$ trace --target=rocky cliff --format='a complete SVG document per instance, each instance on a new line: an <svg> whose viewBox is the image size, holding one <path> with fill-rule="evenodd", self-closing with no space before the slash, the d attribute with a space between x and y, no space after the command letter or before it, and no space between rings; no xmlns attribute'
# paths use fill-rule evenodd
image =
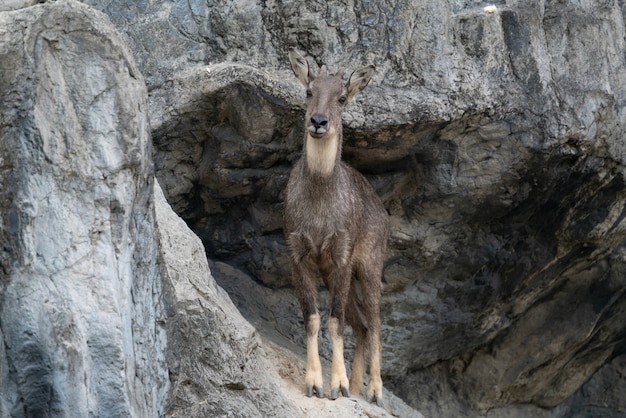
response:
<svg viewBox="0 0 626 418"><path fill-rule="evenodd" d="M172 211L154 179L146 86L129 50L106 16L80 3L68 0L0 14L0 220L0 417L66 417L255 416L296 416L295 406L279 391L279 375L272 369L256 330L241 316L226 294L211 277L202 243Z"/></svg>
<svg viewBox="0 0 626 418"><path fill-rule="evenodd" d="M88 0L88 4L106 13L122 33L138 63L136 68L125 48L108 50L109 37L92 30L71 31L75 21L59 11L57 24L40 6L0 15L12 29L2 36L2 184L11 184L0 204L3 219L1 264L2 336L0 375L12 387L0 400L0 412L22 409L34 375L47 377L39 382L87 381L83 399L95 396L102 374L129 397L124 411L142 408L160 412L172 407L205 415L228 402L220 390L239 390L255 415L268 411L255 383L233 373L264 369L263 363L248 365L245 347L257 338L246 325L236 334L220 334L217 341L185 340L186 331L211 312L201 299L221 291L189 274L194 303L176 289L176 256L166 261L151 210L150 151L167 201L202 240L217 279L267 342L279 350L303 344L302 324L289 284L289 271L281 229L282 195L290 167L300 154L304 94L289 72L285 49L291 45L308 54L311 62L350 69L369 62L378 66L373 82L346 111L344 159L366 174L384 201L392 222L383 307L383 378L385 385L427 416L555 417L616 416L624 415L626 310L624 184L626 150L623 139L626 96L625 9L618 1L443 1L375 2L221 1L116 2ZM225 369L206 369L207 387L190 376L204 353L224 350L221 340L244 341L230 346L239 360L221 362ZM102 348L88 332L111 311L114 337ZM89 368L100 349L126 359L109 367ZM88 297L96 308L74 310L69 301ZM82 56L85 63L102 62L101 69L84 71L74 63ZM112 269L101 289L86 279ZM162 320L174 314L186 305L193 319ZM225 318L217 314L205 324L204 337ZM166 339L187 360L173 363ZM84 368L62 367L75 352ZM154 149L147 145L146 106L148 110ZM280 397L275 401L288 417L294 410ZM149 93L146 101L139 72L144 74ZM22 34L37 21L42 29ZM74 185L87 172L88 185ZM184 259L200 259L197 248ZM25 294L35 307L24 309ZM294 374L283 364L281 375ZM69 76L54 76L63 67ZM141 238L158 235L157 243ZM96 29L101 18L89 18ZM169 372L169 385L160 380Z"/></svg>
<svg viewBox="0 0 626 418"><path fill-rule="evenodd" d="M0 182L1 186L0 211L0 340L0 416L135 416L163 411L168 385L165 353L149 348L162 345L167 335L159 323L165 316L156 258L159 251L155 241L150 137L144 81L130 54L111 25L101 24L98 16L73 3L70 7L36 7L0 14L0 66Z"/></svg>

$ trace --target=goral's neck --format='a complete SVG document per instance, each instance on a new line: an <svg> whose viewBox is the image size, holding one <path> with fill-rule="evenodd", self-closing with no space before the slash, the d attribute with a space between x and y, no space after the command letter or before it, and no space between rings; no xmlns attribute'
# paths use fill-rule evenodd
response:
<svg viewBox="0 0 626 418"><path fill-rule="evenodd" d="M334 131L329 133L326 137L319 139L314 138L307 134L305 141L305 153L307 169L313 174L324 177L328 177L332 175L340 155L341 145L341 132Z"/></svg>

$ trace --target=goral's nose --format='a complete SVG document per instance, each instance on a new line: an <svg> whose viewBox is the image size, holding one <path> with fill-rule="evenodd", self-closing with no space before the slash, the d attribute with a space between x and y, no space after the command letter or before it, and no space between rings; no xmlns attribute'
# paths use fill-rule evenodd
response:
<svg viewBox="0 0 626 418"><path fill-rule="evenodd" d="M326 129L328 125L328 120L324 115L318 114L316 114L311 117L310 122L310 126L314 127L317 130L321 128Z"/></svg>

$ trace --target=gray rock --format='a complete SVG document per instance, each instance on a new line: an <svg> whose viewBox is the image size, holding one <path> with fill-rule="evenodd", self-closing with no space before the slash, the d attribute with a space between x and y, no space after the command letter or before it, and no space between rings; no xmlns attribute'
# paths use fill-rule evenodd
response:
<svg viewBox="0 0 626 418"><path fill-rule="evenodd" d="M0 12L5 11L10 11L28 7L35 5L39 3L42 3L46 0L4 0L0 5Z"/></svg>
<svg viewBox="0 0 626 418"><path fill-rule="evenodd" d="M147 93L144 81L124 43L105 16L76 1L68 0L0 14L0 26L5 31L0 39L0 243L0 417L120 417L203 416L290 417L297 415L292 402L281 391L278 377L254 328L243 318L211 276L201 242L171 210L154 179L148 124Z"/></svg>
<svg viewBox="0 0 626 418"><path fill-rule="evenodd" d="M288 72L286 48L294 45L318 63L353 68L371 61L378 67L373 83L345 113L345 159L367 175L385 202L392 221L389 256L385 271L383 354L385 383L427 414L443 416L472 415L512 416L576 414L574 405L591 405L595 395L582 385L619 376L624 348L624 214L625 113L624 9L615 2L498 1L490 3L460 0L437 2L173 2L169 3L89 1L106 12L126 35L149 84L157 173L169 202L202 239L209 255L218 261L231 263L272 288L288 287L289 277L281 231L281 195L289 168L300 152L302 94ZM277 329L287 329L298 320L285 315L271 299L255 301L286 320ZM237 301L242 310L258 295L245 295ZM617 416L623 412L606 409L606 416ZM496 12L484 12L487 4L495 4Z"/></svg>
<svg viewBox="0 0 626 418"><path fill-rule="evenodd" d="M146 87L128 49L106 17L75 1L41 5L0 14L0 119L0 220L0 334L2 338L0 357L0 415L4 417L41 416L157 416L164 411L169 386L165 353L166 331L156 323L165 315L158 269L152 200L153 168L151 164Z"/></svg>
<svg viewBox="0 0 626 418"><path fill-rule="evenodd" d="M172 386L166 412L170 416L201 417L209 416L290 417L295 415L293 407L284 397L277 387L278 374L272 373L259 334L241 315L230 299L227 293L217 285L211 276L202 243L173 211L165 199L160 188L155 184L155 206L160 254L159 262L164 282L166 300L171 301L168 307L168 317L164 322L168 332L167 354L169 377Z"/></svg>

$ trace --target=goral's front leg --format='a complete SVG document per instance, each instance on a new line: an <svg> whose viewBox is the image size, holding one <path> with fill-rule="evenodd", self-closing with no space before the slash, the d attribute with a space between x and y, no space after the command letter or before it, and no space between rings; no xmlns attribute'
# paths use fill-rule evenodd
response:
<svg viewBox="0 0 626 418"><path fill-rule="evenodd" d="M379 407L383 407L383 398L382 389L383 391L381 376L376 374L371 376L368 385L366 395L366 400L371 403L375 402Z"/></svg>
<svg viewBox="0 0 626 418"><path fill-rule="evenodd" d="M306 385L306 395L311 398L315 392L318 398L324 397L323 388L322 368L321 365L318 350L318 334L320 326L320 317L317 313L309 316L306 329L307 331L307 361L305 381Z"/></svg>
<svg viewBox="0 0 626 418"><path fill-rule="evenodd" d="M339 392L346 397L350 397L349 384L346 371L343 353L343 330L337 318L333 318L331 317L329 321L329 328L332 344L332 349L331 382L331 392L330 396L333 400L338 398Z"/></svg>

